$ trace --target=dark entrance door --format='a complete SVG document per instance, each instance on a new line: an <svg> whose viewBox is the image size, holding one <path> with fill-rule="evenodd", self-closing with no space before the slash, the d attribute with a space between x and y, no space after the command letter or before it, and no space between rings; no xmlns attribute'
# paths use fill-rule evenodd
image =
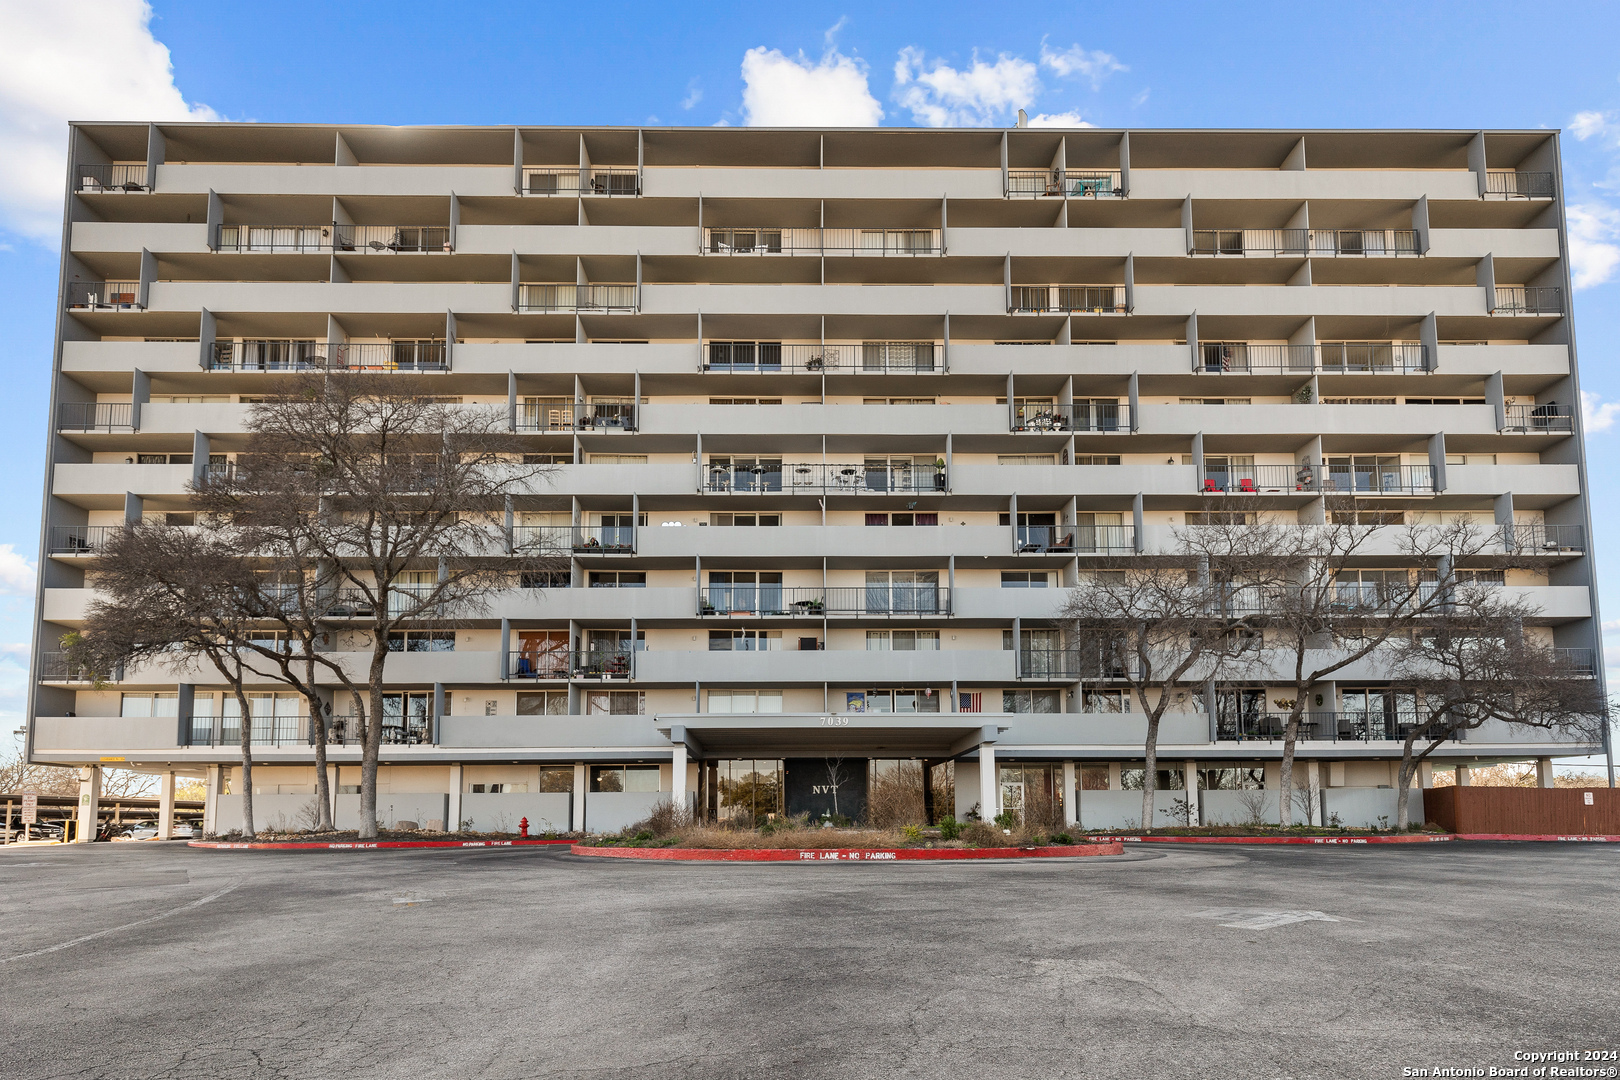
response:
<svg viewBox="0 0 1620 1080"><path fill-rule="evenodd" d="M864 816L866 806L869 763L866 758L834 757L787 759L783 762L784 774L783 782L785 810L788 815L809 814L815 818L834 813L858 821Z"/></svg>

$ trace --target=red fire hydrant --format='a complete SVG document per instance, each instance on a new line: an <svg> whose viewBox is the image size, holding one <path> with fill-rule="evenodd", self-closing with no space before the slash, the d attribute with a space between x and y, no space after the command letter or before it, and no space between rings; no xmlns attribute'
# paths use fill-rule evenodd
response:
<svg viewBox="0 0 1620 1080"><path fill-rule="evenodd" d="M529 822L525 815L520 822L520 838L528 838Z"/></svg>

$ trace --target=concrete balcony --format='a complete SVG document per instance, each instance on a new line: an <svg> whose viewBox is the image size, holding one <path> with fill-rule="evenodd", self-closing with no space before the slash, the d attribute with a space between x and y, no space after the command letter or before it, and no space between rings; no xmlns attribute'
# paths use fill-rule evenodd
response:
<svg viewBox="0 0 1620 1080"><path fill-rule="evenodd" d="M774 406L730 406L655 404L640 409L640 429L644 434L737 433L777 435L868 435L877 431L887 436L928 436L1005 434L1008 430L1008 411L1005 405L916 405L786 404Z"/></svg>
<svg viewBox="0 0 1620 1080"><path fill-rule="evenodd" d="M532 748L550 750L573 748L647 749L668 754L670 742L655 729L655 717L651 715L624 716L620 715L466 716L452 715L441 717L438 746L442 748Z"/></svg>
<svg viewBox="0 0 1620 1080"><path fill-rule="evenodd" d="M643 496L656 495L692 495L700 489L700 474L698 466L691 464L612 465L605 464L586 464L582 465L559 465L530 483L532 492L539 495L587 495L600 494L626 497L633 492Z"/></svg>
<svg viewBox="0 0 1620 1080"><path fill-rule="evenodd" d="M686 560L699 556L718 567L726 559L757 559L764 549L774 558L816 560L826 557L833 560L902 559L925 561L927 565L942 566L951 554L959 556L1002 556L1014 551L1012 527L944 525L933 527L796 526L760 528L694 527L654 527L638 529L638 554L649 559L671 558Z"/></svg>
<svg viewBox="0 0 1620 1080"><path fill-rule="evenodd" d="M515 194L513 169L510 164L485 166L437 166L367 165L337 166L197 163L159 165L156 189L166 194L218 192L222 195L308 195L321 196L376 195L459 196L508 197Z"/></svg>
<svg viewBox="0 0 1620 1080"><path fill-rule="evenodd" d="M778 168L764 169L715 167L693 168L666 168L648 167L643 170L643 194L649 198L695 199L700 195L709 199L770 197L780 199L927 199L1001 199L1003 184L1000 169L850 169Z"/></svg>
<svg viewBox="0 0 1620 1080"><path fill-rule="evenodd" d="M116 497L117 505L122 506L124 492L152 496L185 496L193 474L192 465L164 465L59 463L54 466L52 494L88 506L87 497Z"/></svg>
<svg viewBox="0 0 1620 1080"><path fill-rule="evenodd" d="M1133 200L1173 200L1179 202L1190 194L1195 200L1392 200L1410 203L1426 195L1432 200L1479 201L1477 174L1467 170L1301 170L1297 171L1232 169L1210 170L1132 168L1130 175L1130 194Z"/></svg>
<svg viewBox="0 0 1620 1080"><path fill-rule="evenodd" d="M164 253L206 253L210 250L208 240L208 226L202 223L100 221L77 221L72 223L70 233L70 250L77 253L125 252L137 254L143 249Z"/></svg>
<svg viewBox="0 0 1620 1080"><path fill-rule="evenodd" d="M508 313L512 310L510 282L486 283L413 281L388 282L178 281L158 281L151 284L147 310L194 313L204 308L214 311L290 312L360 312L390 314L419 314L423 312Z"/></svg>
<svg viewBox="0 0 1620 1080"><path fill-rule="evenodd" d="M47 757L69 755L85 760L95 760L96 756L146 750L172 750L185 744L182 735L182 721L179 717L60 716L39 716L34 719L33 749L36 755Z"/></svg>
<svg viewBox="0 0 1620 1080"><path fill-rule="evenodd" d="M843 685L948 687L952 680L1014 682L1014 655L1011 651L953 650L919 652L811 651L786 651L756 652L649 651L635 654L635 681L641 683L705 684L806 685L833 683Z"/></svg>
<svg viewBox="0 0 1620 1080"><path fill-rule="evenodd" d="M1131 253L1138 257L1183 257L1186 253L1185 232L1178 228L1048 228L953 228L947 229L947 255L963 257L1003 258L1009 251L1016 257L1114 257L1122 260Z"/></svg>
<svg viewBox="0 0 1620 1080"><path fill-rule="evenodd" d="M1437 373L1452 375L1477 375L1483 377L1501 371L1511 376L1541 376L1551 379L1566 376L1570 370L1569 346L1561 344L1548 344L1461 346L1441 344L1438 348Z"/></svg>
<svg viewBox="0 0 1620 1080"><path fill-rule="evenodd" d="M1448 465L1445 472L1445 494L1449 496L1467 495L1492 497L1509 492L1515 493L1515 504L1527 508L1543 508L1580 495L1579 468L1576 464L1506 464L1502 465Z"/></svg>
<svg viewBox="0 0 1620 1080"><path fill-rule="evenodd" d="M699 370L701 350L697 343L631 345L612 343L559 343L531 344L514 343L459 343L454 346L453 363L455 373L502 374L514 370L520 375L519 394L525 392L521 378L530 375L571 375L578 372L631 375L688 374Z"/></svg>
<svg viewBox="0 0 1620 1080"><path fill-rule="evenodd" d="M62 343L62 370L71 373L113 373L127 380L131 369L138 369L147 373L190 372L201 370L201 345L197 342L88 341L70 340Z"/></svg>
<svg viewBox="0 0 1620 1080"><path fill-rule="evenodd" d="M1022 375L1081 375L1085 377L1116 376L1122 380L1133 373L1148 375L1183 375L1188 373L1191 353L1186 345L1136 345L1124 343L1106 346L1064 345L1001 345L952 342L948 357L951 374L1004 375L1011 369Z"/></svg>
<svg viewBox="0 0 1620 1080"><path fill-rule="evenodd" d="M212 434L229 434L245 432L251 405L232 403L148 403L142 406L140 416L140 431L144 433L177 433L189 435L197 430Z"/></svg>
<svg viewBox="0 0 1620 1080"><path fill-rule="evenodd" d="M1548 228L1525 228L1521 229L1433 229L1429 235L1430 249L1427 254L1432 258L1478 259L1489 253L1497 259L1514 258L1555 260L1561 257L1557 230Z"/></svg>
<svg viewBox="0 0 1620 1080"><path fill-rule="evenodd" d="M1371 316L1416 320L1432 312L1441 317L1484 317L1488 300L1484 290L1475 286L1363 286L1357 285L1304 287L1265 285L1136 285L1134 315L1184 317L1193 310L1201 316L1286 317L1302 319L1312 316Z"/></svg>
<svg viewBox="0 0 1620 1080"><path fill-rule="evenodd" d="M677 226L545 225L460 225L456 235L456 251L465 254L489 254L507 256L514 251L523 255L615 255L633 257L639 254L650 256L683 256L692 254L697 250L699 234L697 227Z"/></svg>
<svg viewBox="0 0 1620 1080"><path fill-rule="evenodd" d="M952 494L993 496L1004 499L1009 492L1024 496L1133 496L1138 493L1149 495L1184 496L1198 491L1194 466L1170 465L1071 466L1059 465L987 465L958 463L950 479Z"/></svg>
<svg viewBox="0 0 1620 1080"><path fill-rule="evenodd" d="M701 310L738 314L787 315L858 314L867 315L918 315L933 318L948 310L954 315L1006 315L1005 290L1002 285L951 285L687 284L643 284L641 307L643 314L688 314Z"/></svg>
<svg viewBox="0 0 1620 1080"><path fill-rule="evenodd" d="M1161 434L1250 435L1298 439L1302 445L1317 435L1385 436L1397 443L1431 433L1495 435L1497 430L1490 405L1334 405L1289 403L1257 405L1180 405L1146 404L1140 406L1140 431L1145 434Z"/></svg>

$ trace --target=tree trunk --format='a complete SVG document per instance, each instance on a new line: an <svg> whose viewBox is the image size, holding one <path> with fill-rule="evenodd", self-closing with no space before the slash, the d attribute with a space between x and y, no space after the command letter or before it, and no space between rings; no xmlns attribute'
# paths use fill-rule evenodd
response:
<svg viewBox="0 0 1620 1080"><path fill-rule="evenodd" d="M385 633L379 631L373 643L374 651L370 670L369 717L364 726L363 750L361 768L359 838L364 839L376 839L378 832L377 805L377 776L383 714L383 688L384 670L387 654Z"/></svg>
<svg viewBox="0 0 1620 1080"><path fill-rule="evenodd" d="M1305 698L1305 691L1297 687L1295 701L1285 725L1283 745L1280 768L1280 786L1278 794L1280 827L1285 829L1292 826L1292 777L1295 749Z"/></svg>
<svg viewBox="0 0 1620 1080"><path fill-rule="evenodd" d="M1411 780L1418 766L1413 757L1413 749L1416 731L1409 734L1403 745L1403 754L1398 774L1399 780L1397 800L1396 829L1404 833L1409 823L1409 799Z"/></svg>
<svg viewBox="0 0 1620 1080"><path fill-rule="evenodd" d="M1145 832L1151 832L1154 824L1154 798L1156 781L1157 741L1165 694L1161 694L1161 705L1148 715L1145 745L1145 770L1143 784L1143 808L1141 829Z"/></svg>
<svg viewBox="0 0 1620 1080"><path fill-rule="evenodd" d="M332 795L328 770L327 745L327 727L323 704L318 695L312 691L305 696L310 709L310 728L314 751L316 778L316 819L314 827L317 832L326 832L335 830ZM313 686L313 671L308 685Z"/></svg>
<svg viewBox="0 0 1620 1080"><path fill-rule="evenodd" d="M256 836L253 814L252 763L252 719L249 705L239 675L231 684L239 706L242 762L242 831L244 839L251 840Z"/></svg>

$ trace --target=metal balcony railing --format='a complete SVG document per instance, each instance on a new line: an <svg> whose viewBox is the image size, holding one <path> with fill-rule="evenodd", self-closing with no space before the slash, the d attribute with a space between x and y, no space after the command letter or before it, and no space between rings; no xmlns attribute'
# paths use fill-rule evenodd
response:
<svg viewBox="0 0 1620 1080"><path fill-rule="evenodd" d="M396 585L390 587L388 601L391 616L397 617L414 611L413 618L430 619L448 617L451 613L448 604L436 603L417 611L418 606L437 589L436 585ZM331 590L320 603L321 616L327 618L371 618L376 614L377 605L364 589L349 587Z"/></svg>
<svg viewBox="0 0 1620 1080"><path fill-rule="evenodd" d="M595 647L572 652L569 657L571 662L570 677L578 679L603 679L610 680L634 678L634 653L629 647ZM518 671L517 666L508 671Z"/></svg>
<svg viewBox="0 0 1620 1080"><path fill-rule="evenodd" d="M449 370L447 346L443 341L402 341L381 343L338 343L328 347L329 367L341 370L371 372L410 372L441 373Z"/></svg>
<svg viewBox="0 0 1620 1080"><path fill-rule="evenodd" d="M1416 494L1424 495L1436 493L1434 471L1430 465L1376 466L1330 464L1322 481L1322 491L1332 493L1347 493L1360 495L1395 494Z"/></svg>
<svg viewBox="0 0 1620 1080"><path fill-rule="evenodd" d="M1556 193L1554 173L1548 172L1523 172L1515 170L1487 170L1485 194L1524 198L1553 198Z"/></svg>
<svg viewBox="0 0 1620 1080"><path fill-rule="evenodd" d="M1596 654L1594 650L1581 648L1556 648L1552 650L1555 662L1565 667L1572 676L1579 678L1593 678L1597 677Z"/></svg>
<svg viewBox="0 0 1620 1080"><path fill-rule="evenodd" d="M1535 405L1509 405L1505 410L1504 433L1572 433L1574 429L1574 415L1572 406L1547 403Z"/></svg>
<svg viewBox="0 0 1620 1080"><path fill-rule="evenodd" d="M639 170L633 167L566 167L525 167L523 171L523 193L529 195L584 195L635 196L641 193Z"/></svg>
<svg viewBox="0 0 1620 1080"><path fill-rule="evenodd" d="M596 403L533 404L519 404L515 429L520 432L611 431L635 431L637 427L636 405L628 403Z"/></svg>
<svg viewBox="0 0 1620 1080"><path fill-rule="evenodd" d="M1122 197L1126 194L1120 170L1076 170L1060 167L1041 169L1007 169L1005 193L1006 197Z"/></svg>
<svg viewBox="0 0 1620 1080"><path fill-rule="evenodd" d="M127 527L122 525L106 526L52 526L49 553L54 554L85 555L95 554L118 533Z"/></svg>
<svg viewBox="0 0 1620 1080"><path fill-rule="evenodd" d="M515 526L512 531L513 549L529 554L569 551L582 554L633 554L635 550L635 530L628 526Z"/></svg>
<svg viewBox="0 0 1620 1080"><path fill-rule="evenodd" d="M67 283L67 307L75 309L133 309L139 307L139 281L118 281L87 282L71 281Z"/></svg>
<svg viewBox="0 0 1620 1080"><path fill-rule="evenodd" d="M777 616L820 617L826 613L827 591L824 587L784 587L778 584L734 584L730 585L712 585L698 591L698 612L700 616L718 615L733 616Z"/></svg>
<svg viewBox="0 0 1620 1080"><path fill-rule="evenodd" d="M342 253L410 253L447 252L451 250L449 226L407 226L338 224L333 226L333 250Z"/></svg>
<svg viewBox="0 0 1620 1080"><path fill-rule="evenodd" d="M309 745L313 739L309 716L254 716L249 719L249 737L252 745L277 747ZM241 745L242 723L240 716L193 716L187 719L188 745L195 747L228 747Z"/></svg>
<svg viewBox="0 0 1620 1080"><path fill-rule="evenodd" d="M785 491L804 494L900 494L941 493L946 490L946 472L943 466L878 464L835 464L807 463L740 465L710 463L705 467L704 490L709 493L738 494L772 493Z"/></svg>
<svg viewBox="0 0 1620 1080"><path fill-rule="evenodd" d="M326 253L334 249L334 228L333 224L313 225L266 225L231 224L220 226L216 250L225 253Z"/></svg>
<svg viewBox="0 0 1620 1080"><path fill-rule="evenodd" d="M942 252L942 233L936 229L857 229L716 227L705 229L702 251L709 254L745 255L796 254L852 256L886 256L938 254Z"/></svg>
<svg viewBox="0 0 1620 1080"><path fill-rule="evenodd" d="M264 340L216 341L210 359L210 370L223 371L306 371L325 367L331 350L327 342L308 340Z"/></svg>
<svg viewBox="0 0 1620 1080"><path fill-rule="evenodd" d="M937 344L933 342L875 342L857 345L785 344L774 342L712 342L705 344L703 370L714 373L911 374L942 372Z"/></svg>
<svg viewBox="0 0 1620 1080"><path fill-rule="evenodd" d="M91 164L81 163L76 166L77 188L78 193L97 193L113 191L130 192L149 192L151 188L147 181L147 166L143 164Z"/></svg>
<svg viewBox="0 0 1620 1080"><path fill-rule="evenodd" d="M127 402L117 403L93 402L59 402L58 407L58 430L87 431L133 430L133 405Z"/></svg>
<svg viewBox="0 0 1620 1080"><path fill-rule="evenodd" d="M1200 475L1199 490L1206 494L1271 494L1319 491L1322 479L1320 467L1305 465L1246 465L1222 467L1206 466Z"/></svg>
<svg viewBox="0 0 1620 1080"><path fill-rule="evenodd" d="M1026 403L1015 405L1010 420L1010 431L1029 433L1078 432L1127 433L1132 429L1129 404L1102 403L1078 403L1067 405Z"/></svg>
<svg viewBox="0 0 1620 1080"><path fill-rule="evenodd" d="M1193 369L1196 373L1217 374L1359 374L1363 373L1392 374L1430 373L1431 369L1426 346L1416 343L1343 342L1312 345L1250 344L1239 342L1202 342Z"/></svg>
<svg viewBox="0 0 1620 1080"><path fill-rule="evenodd" d="M38 674L41 679L53 681L107 681L118 682L124 677L121 666L108 671L96 672L91 666L75 660L66 652L42 652L39 657Z"/></svg>
<svg viewBox="0 0 1620 1080"><path fill-rule="evenodd" d="M1416 230L1386 230L1349 229L1335 230L1301 229L1258 229L1254 230L1193 230L1191 255L1277 256L1323 257L1334 256L1390 257L1420 254L1419 235Z"/></svg>
<svg viewBox="0 0 1620 1080"><path fill-rule="evenodd" d="M1094 555L1115 555L1135 552L1135 527L1131 525L1019 526L1016 530L1014 548L1015 553L1048 553Z"/></svg>
<svg viewBox="0 0 1620 1080"><path fill-rule="evenodd" d="M403 722L401 717L384 715L380 733L380 743L386 745L415 745L432 744L431 719L423 716L411 716ZM355 715L339 715L327 719L325 742L329 745L356 746L361 744L360 726ZM315 741L314 730L310 729L308 740L312 746Z"/></svg>
<svg viewBox="0 0 1620 1080"><path fill-rule="evenodd" d="M1571 524L1519 524L1501 525L1504 547L1508 552L1522 553L1580 551L1585 550L1584 526Z"/></svg>
<svg viewBox="0 0 1620 1080"><path fill-rule="evenodd" d="M1496 286L1491 310L1491 314L1530 315L1564 314L1562 287Z"/></svg>
<svg viewBox="0 0 1620 1080"><path fill-rule="evenodd" d="M1121 285L1016 285L1011 288L1009 311L1015 313L1048 313L1124 314L1129 312L1125 287Z"/></svg>
<svg viewBox="0 0 1620 1080"><path fill-rule="evenodd" d="M1048 649L1023 647L1018 652L1018 679L1031 679L1074 680L1081 678L1082 666L1080 654L1073 649Z"/></svg>
<svg viewBox="0 0 1620 1080"><path fill-rule="evenodd" d="M569 678L573 669L572 659L575 655L565 648L551 649L539 647L508 653L507 678L564 681Z"/></svg>
<svg viewBox="0 0 1620 1080"><path fill-rule="evenodd" d="M636 286L627 284L577 285L573 284L522 284L519 288L519 312L634 312L640 306Z"/></svg>

